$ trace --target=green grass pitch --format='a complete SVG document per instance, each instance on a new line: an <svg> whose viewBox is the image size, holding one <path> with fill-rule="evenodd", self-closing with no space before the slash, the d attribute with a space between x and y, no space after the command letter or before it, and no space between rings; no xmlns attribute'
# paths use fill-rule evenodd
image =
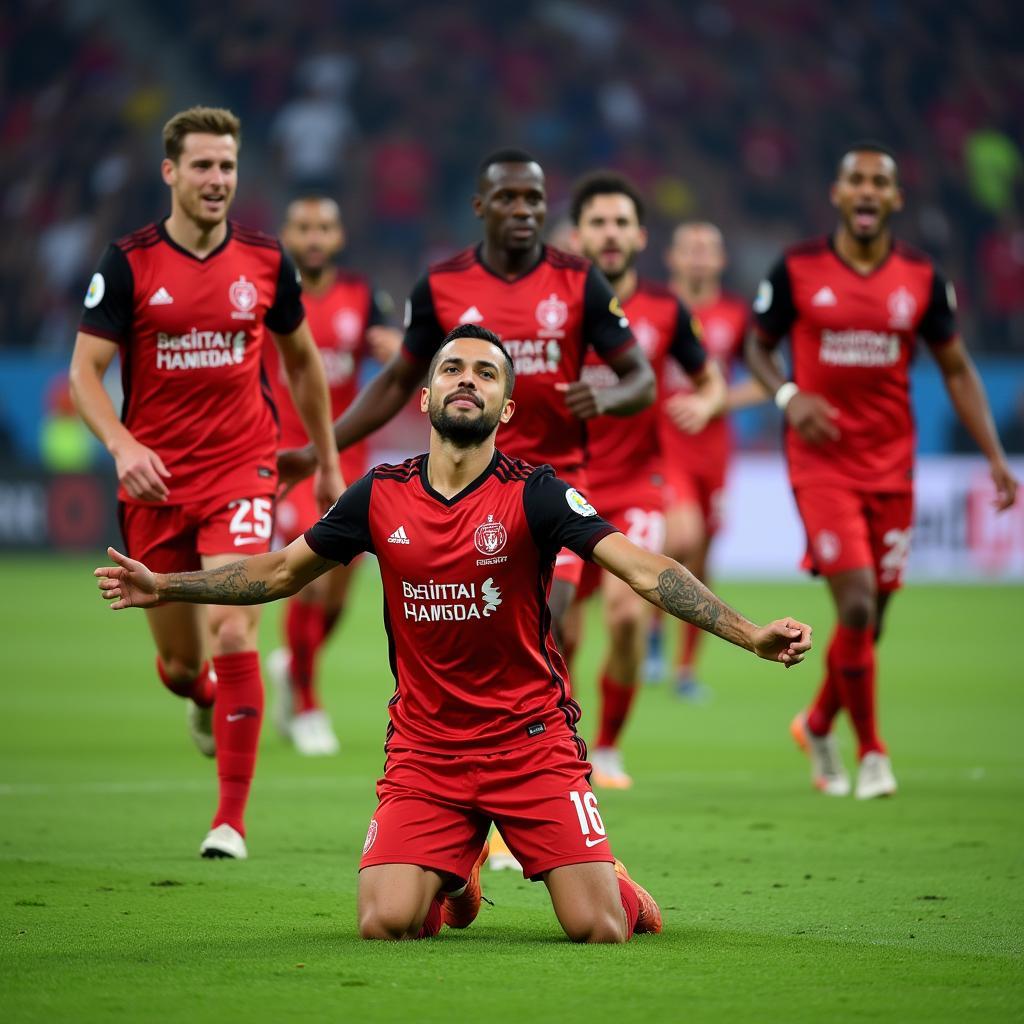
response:
<svg viewBox="0 0 1024 1024"><path fill-rule="evenodd" d="M788 673L710 640L703 667L715 699L701 708L678 704L666 687L645 688L624 747L635 790L601 795L601 807L617 852L664 907L665 932L618 948L582 948L563 941L543 888L506 872L484 876L492 900L469 930L422 943L372 944L359 941L355 925L356 866L381 766L386 700L391 693L374 565L363 564L350 614L325 657L326 695L345 749L335 760L301 760L266 725L249 819L250 861L209 863L196 856L214 801L213 767L191 750L181 708L157 683L142 615L109 613L93 590L89 561L6 560L0 752L0 1020L16 1021L464 1021L1007 1021L1024 1019L1024 758L1021 654L1024 601L1020 588L911 587L894 602L881 654L881 712L902 791L891 801L826 800L810 791L805 762L792 746L786 724L814 689L831 622L822 586L725 585L723 595L756 619L791 613L816 625L818 646L812 661ZM595 723L593 680L602 634L593 612L576 683L588 739ZM270 609L262 631L265 651L275 645L280 611Z"/></svg>

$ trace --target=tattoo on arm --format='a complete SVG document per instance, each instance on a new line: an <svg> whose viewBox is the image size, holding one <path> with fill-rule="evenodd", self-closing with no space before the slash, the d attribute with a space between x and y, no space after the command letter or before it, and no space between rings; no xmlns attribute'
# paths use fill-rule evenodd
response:
<svg viewBox="0 0 1024 1024"><path fill-rule="evenodd" d="M667 568L658 574L656 587L642 592L650 601L671 614L740 646L749 648L748 631L745 627L750 625L745 619L718 598L690 573L680 568Z"/></svg>
<svg viewBox="0 0 1024 1024"><path fill-rule="evenodd" d="M161 595L162 599L226 605L250 605L274 600L277 595L270 592L270 588L266 580L254 580L249 578L247 568L248 558L213 569L195 572L165 574Z"/></svg>

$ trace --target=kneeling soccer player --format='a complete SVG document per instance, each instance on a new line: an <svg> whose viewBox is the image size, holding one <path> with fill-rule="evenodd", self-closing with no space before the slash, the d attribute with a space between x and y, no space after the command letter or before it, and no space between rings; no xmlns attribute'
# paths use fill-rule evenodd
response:
<svg viewBox="0 0 1024 1024"><path fill-rule="evenodd" d="M658 904L614 858L590 783L585 745L575 732L581 711L569 696L566 669L551 635L547 598L557 551L564 545L619 576L655 605L772 661L796 665L810 647L810 627L786 618L759 628L719 601L674 560L639 549L598 516L583 496L551 473L505 457L495 446L496 430L513 416L514 366L495 334L473 324L454 329L433 359L420 404L432 424L429 452L396 466L379 466L349 488L321 521L283 550L205 572L158 574L110 549L117 566L97 569L100 589L115 609L152 606L162 601L261 603L288 596L331 568L367 550L378 556L396 691L390 702L386 766L360 864L359 928L365 938L398 939L434 936L442 926L465 927L476 917L481 901L479 874L491 822L497 823L528 878L544 880L565 933L576 942L624 942L635 932L662 930Z"/></svg>

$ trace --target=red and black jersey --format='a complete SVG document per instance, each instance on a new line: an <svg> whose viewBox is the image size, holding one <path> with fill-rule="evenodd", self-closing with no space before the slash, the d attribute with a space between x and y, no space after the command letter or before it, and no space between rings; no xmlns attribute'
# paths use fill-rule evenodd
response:
<svg viewBox="0 0 1024 1024"><path fill-rule="evenodd" d="M321 292L303 291L302 298L308 323L322 359L331 401L332 419L339 417L355 398L358 390L358 375L363 362L368 355L366 332L369 327L384 323L385 319L376 293L364 275L338 269L331 284ZM273 339L267 336L264 343L264 358L280 420L280 443L283 448L299 447L307 443L306 431L292 400L282 362Z"/></svg>
<svg viewBox="0 0 1024 1024"><path fill-rule="evenodd" d="M675 394L693 391L692 383L675 362L668 360L659 395L659 424L663 450L670 454L676 465L690 472L700 473L719 470L729 459L733 445L729 418L724 415L714 417L698 435L686 434L675 425L664 410L663 400ZM709 357L719 364L726 379L730 378L732 365L742 358L742 351L750 319L749 304L742 299L722 293L716 300L691 311L700 323L702 343Z"/></svg>
<svg viewBox="0 0 1024 1024"><path fill-rule="evenodd" d="M839 440L813 446L787 427L786 446L792 485L828 482L873 492L903 492L912 486L914 427L909 394L909 367L918 335L935 348L956 337L955 298L952 288L927 256L896 241L885 260L869 274L861 274L841 259L829 237L800 244L788 250L760 287L754 306L759 339L767 348L774 348L782 337L789 334L795 384L805 391L821 395L839 410Z"/></svg>
<svg viewBox="0 0 1024 1024"><path fill-rule="evenodd" d="M563 545L587 559L600 539L615 531L575 489L556 477L549 466L535 468L496 451L486 471L455 497L444 499L428 482L428 456L422 455L398 465L380 465L351 486L321 520L305 533L306 542L320 557L347 563L363 550L376 554L383 583L385 612L396 691L390 703L389 749L411 749L450 753L487 751L521 745L544 733L574 731L580 710L571 697L566 669L551 635L547 600L556 554Z"/></svg>
<svg viewBox="0 0 1024 1024"><path fill-rule="evenodd" d="M472 322L496 332L513 358L517 375L515 393L516 415L498 429L498 445L514 456L536 464L549 463L560 473L574 472L583 464L586 435L583 423L568 411L564 397L554 385L579 380L587 347L607 359L635 344L625 317L605 278L588 260L545 246L538 264L511 282L497 275L481 261L479 247L467 249L455 257L432 267L411 293L403 353L420 364L428 362L452 328Z"/></svg>
<svg viewBox="0 0 1024 1024"><path fill-rule="evenodd" d="M295 267L274 238L230 223L224 243L202 260L175 244L161 222L142 229L110 245L104 254L87 293L80 331L119 344L125 398L121 418L135 439L158 453L170 473L168 504L180 504L229 493L264 493L276 480L277 421L269 385L261 367L265 328L283 334L294 332L304 317ZM122 488L120 500L134 502Z"/></svg>
<svg viewBox="0 0 1024 1024"><path fill-rule="evenodd" d="M660 472L661 454L658 425L658 403L627 417L601 416L588 421L588 480L595 493L603 494L639 479L656 477ZM634 337L651 364L659 383L659 392L668 364L675 363L689 375L701 372L707 358L699 337L699 329L689 312L676 296L662 285L641 280L630 298L622 304ZM614 372L593 353L587 352L582 377L597 387L612 386L618 381Z"/></svg>

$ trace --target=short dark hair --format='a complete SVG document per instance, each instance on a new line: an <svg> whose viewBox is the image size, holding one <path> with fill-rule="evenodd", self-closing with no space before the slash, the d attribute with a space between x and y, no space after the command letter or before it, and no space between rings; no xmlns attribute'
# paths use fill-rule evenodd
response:
<svg viewBox="0 0 1024 1024"><path fill-rule="evenodd" d="M570 215L573 224L578 225L585 206L590 200L599 195L624 195L633 201L639 224L644 224L646 213L645 204L636 185L626 176L610 170L600 170L587 175L579 180L574 187L571 200Z"/></svg>
<svg viewBox="0 0 1024 1024"><path fill-rule="evenodd" d="M446 336L431 360L427 373L428 384L432 380L439 361L442 349L450 342L463 338L469 338L488 342L498 349L504 357L506 373L505 390L505 399L510 396L514 388L516 375L514 364L511 356L496 333L476 324L468 323L457 326Z"/></svg>
<svg viewBox="0 0 1024 1024"><path fill-rule="evenodd" d="M845 147L840 155L836 165L837 178L842 170L842 166L846 159L851 153L860 152L868 152L877 153L889 157L892 161L896 170L898 179L898 162L895 152L888 146L880 141L869 139L858 140Z"/></svg>
<svg viewBox="0 0 1024 1024"><path fill-rule="evenodd" d="M524 149L516 148L502 148L489 154L482 159L478 167L478 177L484 176L491 166L496 164L513 163L539 163L535 157Z"/></svg>

